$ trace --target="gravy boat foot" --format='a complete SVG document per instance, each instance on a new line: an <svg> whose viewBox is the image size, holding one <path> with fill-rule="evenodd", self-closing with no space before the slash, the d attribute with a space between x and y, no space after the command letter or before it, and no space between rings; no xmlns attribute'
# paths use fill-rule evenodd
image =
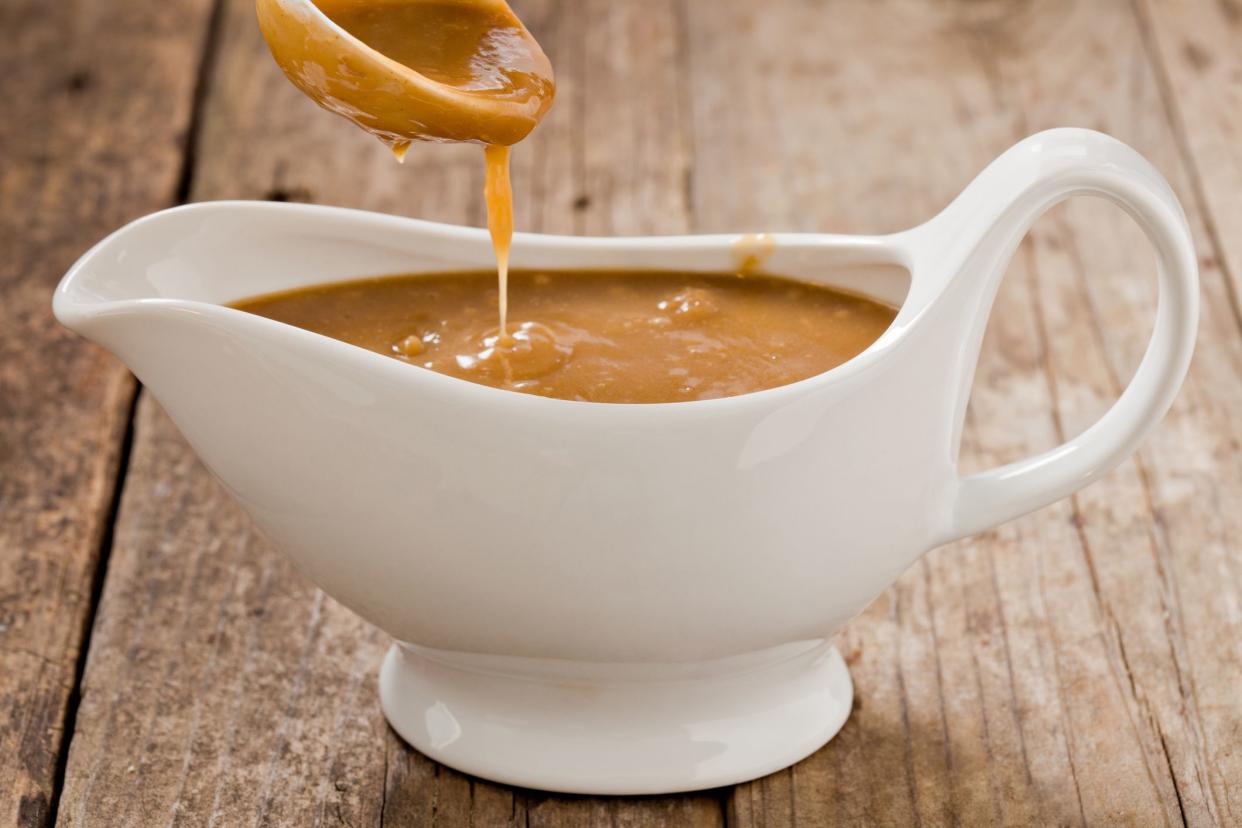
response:
<svg viewBox="0 0 1242 828"><path fill-rule="evenodd" d="M579 794L654 794L703 789L738 783L772 773L805 758L831 739L846 721L854 698L851 679L840 653L827 642L800 642L719 660L673 664L606 664L451 653L395 643L388 653L380 671L379 690L383 711L397 733L420 752L459 771L512 785Z"/></svg>

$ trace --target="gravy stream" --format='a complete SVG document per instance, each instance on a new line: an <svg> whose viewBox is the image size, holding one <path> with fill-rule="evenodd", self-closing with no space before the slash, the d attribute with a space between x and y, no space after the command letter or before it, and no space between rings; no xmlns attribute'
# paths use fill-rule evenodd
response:
<svg viewBox="0 0 1242 828"><path fill-rule="evenodd" d="M498 334L500 345L508 345L510 339L507 328L508 294L508 263L513 230L512 192L509 173L509 146L489 145L485 147L485 195L488 227L492 240L497 266L498 294Z"/></svg>
<svg viewBox="0 0 1242 828"><path fill-rule="evenodd" d="M485 191L489 228L495 250L499 298L497 348L509 349L507 269L513 226L512 194L509 177L509 144L523 138L548 109L556 92L551 66L541 49L504 2L464 0L312 0L318 9L331 21L374 52L368 53L330 31L296 28L270 0L259 0L259 18L274 55L291 80L321 105L344 116L379 137L402 162L413 140L469 140L485 143Z"/></svg>
<svg viewBox="0 0 1242 828"><path fill-rule="evenodd" d="M234 307L358 345L424 369L507 390L571 400L622 403L661 403L726 397L788 384L826 371L861 353L893 322L895 309L869 299L820 286L774 277L651 271L513 271L508 275L514 287L516 321L503 348L494 326L497 298L496 275L483 271L374 278L312 287L245 300Z"/></svg>

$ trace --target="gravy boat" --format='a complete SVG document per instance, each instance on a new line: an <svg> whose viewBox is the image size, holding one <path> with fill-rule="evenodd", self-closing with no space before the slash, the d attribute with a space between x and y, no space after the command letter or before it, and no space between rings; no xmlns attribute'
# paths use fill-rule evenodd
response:
<svg viewBox="0 0 1242 828"><path fill-rule="evenodd" d="M248 202L206 203L166 210L131 223L96 245L71 268L55 292L54 311L61 323L115 352L158 399L206 464L270 538L324 591L397 639L380 668L380 699L391 726L417 749L458 770L510 784L581 793L654 793L713 787L761 776L804 758L836 734L851 710L852 680L830 637L926 551L1064 498L1120 463L1169 407L1191 358L1198 316L1197 266L1184 213L1160 173L1131 149L1100 133L1067 128L1034 135L1003 154L940 214L914 229L884 236L775 234L764 270L865 293L901 307L891 328L861 355L821 375L779 388L711 401L634 405L573 402L507 392L418 369L363 349L222 305L255 294L368 275L492 267L487 232L331 207ZM1048 453L963 477L956 468L961 427L986 319L1007 263L1029 226L1048 207L1074 194L1100 195L1122 206L1146 232L1158 255L1159 300L1153 336L1137 373L1116 404L1085 432ZM596 239L518 234L512 264L520 268L646 268L722 271L736 268L738 235Z"/></svg>

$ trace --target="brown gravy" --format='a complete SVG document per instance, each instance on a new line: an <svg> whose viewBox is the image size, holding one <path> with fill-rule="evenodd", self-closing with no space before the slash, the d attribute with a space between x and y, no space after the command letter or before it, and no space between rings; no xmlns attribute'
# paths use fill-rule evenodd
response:
<svg viewBox="0 0 1242 828"><path fill-rule="evenodd" d="M485 144L487 214L498 271L379 278L316 287L242 301L236 307L346 341L433 371L496 387L563 399L605 402L656 403L725 397L787 384L825 371L859 354L890 325L895 311L879 303L822 287L758 275L774 244L767 235L742 238L738 246L740 275L705 275L670 272L514 272L518 322L509 325L509 248L514 226L508 147L526 135L550 107L555 91L550 62L503 0L311 0L327 18L367 47L360 49L334 29L291 14L280 0L258 0L259 22L277 61L295 84L324 107L345 116L386 142L400 161L413 140L470 140Z"/></svg>
<svg viewBox="0 0 1242 828"><path fill-rule="evenodd" d="M234 304L236 308L339 339L423 368L485 385L561 399L622 403L661 403L733 396L787 384L819 374L848 360L867 348L893 321L895 309L872 300L820 286L774 277L637 271L599 272L513 271L515 320L508 343L498 341L496 324L497 292L494 272L394 276L331 284L253 298Z"/></svg>
<svg viewBox="0 0 1242 828"><path fill-rule="evenodd" d="M324 107L348 118L386 142L400 162L414 140L479 142L485 144L487 217L496 252L501 340L507 341L507 262L513 227L512 195L509 178L509 146L525 137L552 104L556 89L551 66L541 48L503 0L311 0L324 16L373 51L359 50L327 27L317 27L293 16L276 0L257 0L260 25L278 64L295 85ZM410 70L393 72L393 63Z"/></svg>
<svg viewBox="0 0 1242 828"><path fill-rule="evenodd" d="M508 335L507 313L508 305L508 265L513 229L513 215L512 194L509 171L509 146L490 145L485 148L485 198L488 226L493 245L497 266L498 302L498 330L502 339L507 341Z"/></svg>
<svg viewBox="0 0 1242 828"><path fill-rule="evenodd" d="M470 0L312 0L335 23L378 52L436 82L474 93L520 100L550 96L551 88L550 68L544 56L531 50L529 37L509 10Z"/></svg>
<svg viewBox="0 0 1242 828"><path fill-rule="evenodd" d="M487 97L531 102L540 113L550 104L555 88L549 63L509 11L489 10L479 3L452 0L314 0L320 9L342 28L383 55L435 81ZM496 254L498 287L498 331L507 343L508 261L513 228L512 194L509 175L509 146L497 143L485 145L485 195L488 225ZM398 139L391 144L398 161L403 159L410 142Z"/></svg>

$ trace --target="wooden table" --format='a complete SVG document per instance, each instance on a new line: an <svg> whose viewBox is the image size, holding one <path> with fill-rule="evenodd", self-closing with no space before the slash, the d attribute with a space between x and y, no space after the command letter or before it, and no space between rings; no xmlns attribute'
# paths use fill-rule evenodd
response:
<svg viewBox="0 0 1242 828"><path fill-rule="evenodd" d="M1242 4L1235 0L888 2L785 0L525 0L514 4L552 56L560 86L556 107L513 162L519 228L556 233L618 234L740 230L889 231L921 221L943 205L990 159L1023 135L1059 124L1100 128L1134 145L1167 175L1184 203L1201 252L1203 315L1196 362L1172 413L1131 462L1073 499L926 557L838 637L858 687L854 714L836 740L798 766L732 789L669 797L608 799L549 795L472 780L413 753L387 728L376 701L376 669L387 639L318 592L266 546L202 467L158 406L115 359L60 329L49 315L50 290L75 256L123 221L188 199L259 198L344 204L460 223L482 223L480 151L472 147L415 147L403 169L375 142L301 98L276 70L257 33L251 0L6 0L0 6L0 427L0 819L24 825L536 825L1113 824L1242 824L1242 125ZM988 332L964 441L965 467L980 468L1049 447L1089 425L1119 393L1143 350L1154 317L1153 256L1135 227L1113 206L1079 199L1042 218L1013 261Z"/></svg>

